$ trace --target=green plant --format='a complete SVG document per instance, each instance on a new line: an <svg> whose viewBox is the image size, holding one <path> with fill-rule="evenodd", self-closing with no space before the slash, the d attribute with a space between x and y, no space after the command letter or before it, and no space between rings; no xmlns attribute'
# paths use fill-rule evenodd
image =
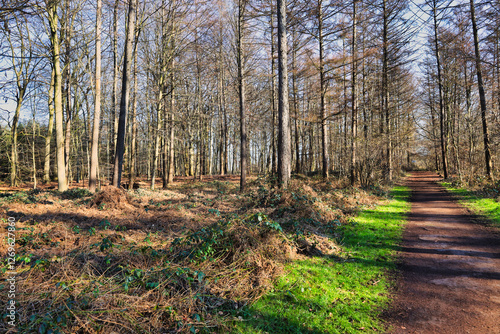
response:
<svg viewBox="0 0 500 334"><path fill-rule="evenodd" d="M93 196L93 195L88 189L84 188L72 188L74 189L69 189L65 191L60 193L62 199L70 199L72 200L87 197Z"/></svg>
<svg viewBox="0 0 500 334"><path fill-rule="evenodd" d="M112 242L109 238L110 237L104 237L99 245L99 249L103 252L106 250L110 249L114 246Z"/></svg>
<svg viewBox="0 0 500 334"><path fill-rule="evenodd" d="M104 230L108 230L108 229L111 225L109 221L106 219L102 221L99 224L100 229Z"/></svg>
<svg viewBox="0 0 500 334"><path fill-rule="evenodd" d="M77 225L75 225L72 229L75 234L79 234L81 231L80 227Z"/></svg>
<svg viewBox="0 0 500 334"><path fill-rule="evenodd" d="M51 311L44 314L33 314L25 325L23 323L20 328L21 332L34 332L40 334L57 334L66 332L66 329L72 321L74 317L71 309L74 308L75 301L69 297L64 303Z"/></svg>
<svg viewBox="0 0 500 334"><path fill-rule="evenodd" d="M214 209L212 208L208 210L208 212L216 215L216 216L220 216L221 213L220 212L218 209Z"/></svg>
<svg viewBox="0 0 500 334"><path fill-rule="evenodd" d="M278 222L272 220L266 215L260 212L256 213L250 217L250 221L253 221L254 223L261 224L271 229L276 231L283 232L283 230L281 226Z"/></svg>

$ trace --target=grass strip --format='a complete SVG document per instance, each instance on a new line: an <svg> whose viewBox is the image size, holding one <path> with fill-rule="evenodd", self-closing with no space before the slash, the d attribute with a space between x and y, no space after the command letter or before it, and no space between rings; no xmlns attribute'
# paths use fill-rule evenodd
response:
<svg viewBox="0 0 500 334"><path fill-rule="evenodd" d="M233 333L344 333L365 333L384 332L384 322L380 318L381 313L390 304L390 292L392 284L391 273L396 267L396 251L402 236L405 214L409 211L410 205L407 200L410 193L406 187L395 187L391 194L392 199L385 201L379 206L361 211L351 222L338 228L337 238L342 250L336 257L317 256L287 264L287 274L279 278L272 290L243 312L245 316L234 322Z"/></svg>
<svg viewBox="0 0 500 334"><path fill-rule="evenodd" d="M486 197L482 196L475 191L464 188L459 188L453 187L450 182L441 182L440 184L443 186L458 199L459 203L460 203L469 209L474 213L481 216L487 220L487 222L497 227L500 227L500 204L497 200L497 198Z"/></svg>

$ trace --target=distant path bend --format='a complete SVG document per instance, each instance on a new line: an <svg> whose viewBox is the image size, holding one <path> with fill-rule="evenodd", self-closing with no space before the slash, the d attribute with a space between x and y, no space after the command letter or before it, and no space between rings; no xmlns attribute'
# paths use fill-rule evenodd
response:
<svg viewBox="0 0 500 334"><path fill-rule="evenodd" d="M471 215L448 194L445 189L436 183L439 179L436 174L428 172L416 172L406 181L412 192L411 200L412 208L405 231L400 255L401 263L399 268L401 272L396 298L392 309L388 314L388 321L393 327L393 334L409 333L428 334L459 334L463 333L478 334L500 334L500 235L498 229L489 228L474 222Z"/></svg>

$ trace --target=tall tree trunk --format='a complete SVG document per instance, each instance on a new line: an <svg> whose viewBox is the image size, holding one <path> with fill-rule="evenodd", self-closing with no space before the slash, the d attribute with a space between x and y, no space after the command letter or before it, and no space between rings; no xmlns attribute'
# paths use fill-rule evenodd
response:
<svg viewBox="0 0 500 334"><path fill-rule="evenodd" d="M324 48L323 25L323 16L322 7L323 1L319 0L318 3L317 13L318 25L319 54L319 58L320 84L320 106L321 128L322 156L322 174L324 179L328 178L329 172L328 140L327 118L325 96L326 98L326 84L324 66Z"/></svg>
<svg viewBox="0 0 500 334"><path fill-rule="evenodd" d="M352 27L353 31L352 40L352 81L352 114L351 116L352 120L351 129L352 133L351 146L351 185L354 185L357 179L356 173L356 169L357 131L357 117L358 119L357 110L357 44L357 27L356 4L356 0L353 0L353 20Z"/></svg>
<svg viewBox="0 0 500 334"><path fill-rule="evenodd" d="M12 141L11 151L10 182L11 187L14 187L18 185L18 178L17 174L18 164L18 133L17 129L19 120L21 107L23 102L24 92L19 90L16 103L16 107L12 123L11 131Z"/></svg>
<svg viewBox="0 0 500 334"><path fill-rule="evenodd" d="M481 111L481 118L483 133L484 153L485 157L486 173L487 177L491 179L492 177L492 165L490 148L489 143L489 138L486 115L486 100L483 82L481 67L481 60L479 46L479 41L476 21L475 14L475 10L474 1L470 0L470 8L472 25L473 29L474 43L475 55L476 71L477 77Z"/></svg>
<svg viewBox="0 0 500 334"><path fill-rule="evenodd" d="M157 113L155 137L154 145L153 160L153 164L151 174L151 184L150 189L153 190L155 189L155 184L158 166L159 156L160 135L161 123L161 112L163 108L163 93L160 88L157 107ZM161 87L161 82L160 85Z"/></svg>
<svg viewBox="0 0 500 334"><path fill-rule="evenodd" d="M439 49L438 36L437 13L437 1L435 0L433 2L433 10L434 32L434 41L436 62L437 66L438 78L439 103L440 131L441 152L442 158L442 163L444 178L448 178L448 170L447 151L447 147L445 139L444 109L443 100L443 93L442 80Z"/></svg>
<svg viewBox="0 0 500 334"><path fill-rule="evenodd" d="M97 0L96 21L96 57L95 64L96 68L95 77L95 106L93 126L92 137L91 160L89 175L89 188L90 192L95 192L97 185L97 171L99 163L98 159L99 131L101 108L101 28L102 24L101 20L102 12L102 0Z"/></svg>
<svg viewBox="0 0 500 334"><path fill-rule="evenodd" d="M50 38L52 49L52 60L54 71L54 108L56 128L56 140L58 191L64 191L68 189L65 166L64 138L63 119L62 90L62 79L60 63L60 43L58 33L58 20L57 7L59 3L58 1L50 1L47 8L50 28Z"/></svg>
<svg viewBox="0 0 500 334"><path fill-rule="evenodd" d="M118 128L119 115L118 96L118 77L119 73L118 54L118 7L120 3L120 0L115 0L113 12L113 77L112 100L112 132L111 141L112 139L113 161L114 159L114 154L116 151L117 136Z"/></svg>
<svg viewBox="0 0 500 334"><path fill-rule="evenodd" d="M270 16L271 34L271 106L272 110L271 129L271 134L272 136L271 141L272 157L272 161L271 174L275 174L277 171L277 158L276 139L276 135L275 131L276 127L276 92L275 69L275 57L274 59L275 51L274 28L274 21L273 19L275 14L274 9L273 2L271 2L271 12Z"/></svg>
<svg viewBox="0 0 500 334"><path fill-rule="evenodd" d="M124 58L122 81L122 91L117 139L114 167L113 180L113 186L120 188L121 183L121 177L123 165L123 159L125 147L126 118L129 101L130 89L130 67L132 61L133 41L135 33L135 24L137 0L129 0L129 7L127 29L127 34L125 43Z"/></svg>
<svg viewBox="0 0 500 334"><path fill-rule="evenodd" d="M132 124L131 135L130 154L129 177L129 189L133 189L136 177L137 171L136 163L137 157L137 130L138 132L137 123L137 100L138 90L137 67L137 50L134 50L134 67L133 71L134 81L134 90L132 104L132 111L131 120Z"/></svg>
<svg viewBox="0 0 500 334"><path fill-rule="evenodd" d="M63 81L65 82L63 95L63 101L65 101L66 118L65 125L65 161L66 175L70 183L71 181L70 165L71 147L71 132L73 112L72 108L71 97L71 51L72 20L70 15L69 0L65 0L65 7L66 15L64 24L65 52L66 63L63 69Z"/></svg>
<svg viewBox="0 0 500 334"><path fill-rule="evenodd" d="M220 157L219 164L219 171L220 175L225 175L227 172L227 124L226 120L225 99L224 84L225 80L225 76L223 54L224 28L221 20L219 28L219 36L218 65L218 96L219 108L220 128L221 134L219 150Z"/></svg>
<svg viewBox="0 0 500 334"><path fill-rule="evenodd" d="M296 38L296 31L294 28L293 35L293 39L294 43L292 53L292 93L294 113L295 117L294 122L294 127L295 135L294 139L295 147L295 172L298 173L300 172L300 151L299 138L298 115L298 107L297 76L297 72L296 55L297 51Z"/></svg>
<svg viewBox="0 0 500 334"><path fill-rule="evenodd" d="M389 86L388 75L388 24L387 1L385 0L383 2L383 78L382 87L383 93L382 100L383 110L385 114L385 126L387 145L386 149L387 179L391 181L393 177L392 154L392 144L391 123L389 105L389 91L388 84Z"/></svg>
<svg viewBox="0 0 500 334"><path fill-rule="evenodd" d="M291 175L291 147L290 124L289 114L288 89L287 51L288 51L287 45L286 0L277 0L278 16L278 79L278 107L279 123L278 146L278 178L279 186L283 188L287 188Z"/></svg>
<svg viewBox="0 0 500 334"><path fill-rule="evenodd" d="M175 89L174 64L174 60L172 60L172 69L170 77L171 85L170 110L170 118L169 141L169 158L167 184L172 183L174 179L175 169L175 157L174 153L175 137L174 129L175 111Z"/></svg>
<svg viewBox="0 0 500 334"><path fill-rule="evenodd" d="M431 118L431 125L432 129L431 133L435 159L435 168L437 172L439 169L439 165L438 148L436 142L437 142L436 127L435 122L436 124L434 113L434 100L430 81L430 77L429 75L428 87L429 99L429 103Z"/></svg>
<svg viewBox="0 0 500 334"><path fill-rule="evenodd" d="M53 68L51 74L51 82L49 87L48 96L49 119L48 126L47 135L45 138L45 147L44 164L44 168L43 183L50 183L50 154L51 142L54 125L54 77L55 73Z"/></svg>
<svg viewBox="0 0 500 334"><path fill-rule="evenodd" d="M244 21L244 15L246 0L239 0L238 12L237 42L238 82L240 121L240 190L241 192L245 191L246 185L247 163L247 144L246 121L246 105L244 69L243 37Z"/></svg>
<svg viewBox="0 0 500 334"><path fill-rule="evenodd" d="M36 157L35 151L36 141L36 126L35 111L34 109L32 116L32 153L32 163L33 167L32 171L33 183L33 189L37 189L37 178Z"/></svg>

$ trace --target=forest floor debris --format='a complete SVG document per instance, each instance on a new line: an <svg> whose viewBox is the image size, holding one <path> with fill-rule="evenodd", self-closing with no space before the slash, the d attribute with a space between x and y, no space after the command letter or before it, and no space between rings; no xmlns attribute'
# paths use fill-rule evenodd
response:
<svg viewBox="0 0 500 334"><path fill-rule="evenodd" d="M238 192L238 177L228 177L223 179L207 178L203 181L179 179L166 190L133 189L128 191L107 187L94 195L81 188L74 188L62 193L49 189L4 192L0 194L0 214L5 223L8 216L16 218L16 259L18 275L18 302L19 329L26 332L99 333L115 331L121 333L210 332L229 321L227 309L237 310L257 299L272 286L273 280L283 272L284 264L293 260L320 254L330 256L340 251L336 236L337 229L348 221L357 208L372 206L379 199L371 192L355 188L341 188L316 179L294 180L286 192L271 187L271 179L253 178L246 193ZM4 260L7 252L6 243L1 243L0 252ZM7 298L1 298L0 307L4 308ZM2 276L6 270L6 261L2 265ZM0 294L6 293L5 287L1 287Z"/></svg>

